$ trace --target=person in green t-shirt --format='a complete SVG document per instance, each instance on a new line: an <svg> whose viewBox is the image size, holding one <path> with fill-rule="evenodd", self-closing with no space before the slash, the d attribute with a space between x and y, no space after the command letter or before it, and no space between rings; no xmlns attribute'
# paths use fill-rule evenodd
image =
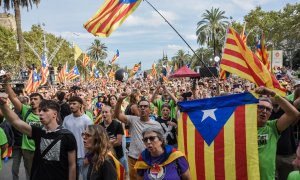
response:
<svg viewBox="0 0 300 180"><path fill-rule="evenodd" d="M11 78L9 74L5 74L3 80L3 85L7 94L15 109L19 112L21 112L22 118L23 121L32 126L40 127L42 125L40 121L39 114L40 111L39 106L43 99L42 95L38 93L34 93L30 94L29 99L30 97L30 106L21 103L21 102L15 93L11 86L9 82ZM32 165L34 154L35 148L35 144L33 140L29 139L27 135L23 134L22 139L22 144L21 146L24 163L25 171L26 175L26 179L29 180Z"/></svg>
<svg viewBox="0 0 300 180"><path fill-rule="evenodd" d="M7 138L5 134L5 133L1 127L0 130L0 154L2 158L2 155L5 151L7 147L7 141L8 143ZM0 170L2 169L2 165L1 161L2 161L0 158Z"/></svg>
<svg viewBox="0 0 300 180"><path fill-rule="evenodd" d="M275 180L275 162L276 158L277 142L280 136L280 133L290 126L290 125L296 121L300 114L295 107L284 98L276 94L276 92L272 90L265 87L260 87L255 90L258 94L270 96L268 98L266 97L260 98L257 108L257 115L258 137L259 164L259 167L261 180ZM276 102L285 113L277 120L268 121L271 114L273 108L272 101Z"/></svg>
<svg viewBox="0 0 300 180"><path fill-rule="evenodd" d="M177 99L174 94L173 94L167 89L165 85L158 85L154 92L150 101L156 106L158 110L157 109L157 114L158 116L162 116L162 108L163 104L168 103L170 106L171 107L170 112L170 117L176 119L176 105L178 100ZM162 88L163 92L163 97L160 99L155 99L157 94L158 94L161 88Z"/></svg>
<svg viewBox="0 0 300 180"><path fill-rule="evenodd" d="M290 174L288 176L287 180L299 180L300 178L300 144L298 144L298 147L296 153L296 157L292 163L293 163L293 164L298 170L290 172Z"/></svg>

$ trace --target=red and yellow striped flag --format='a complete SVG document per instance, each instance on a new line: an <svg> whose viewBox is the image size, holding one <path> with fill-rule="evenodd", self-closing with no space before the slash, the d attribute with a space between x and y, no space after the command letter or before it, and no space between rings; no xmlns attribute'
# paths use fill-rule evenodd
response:
<svg viewBox="0 0 300 180"><path fill-rule="evenodd" d="M60 83L64 83L65 80L67 76L68 72L68 62L65 62L67 63L63 66L58 75L58 80Z"/></svg>
<svg viewBox="0 0 300 180"><path fill-rule="evenodd" d="M190 166L191 179L196 180L226 179L230 180L234 179L239 180L253 180L260 179L258 155L257 130L257 104L258 100L250 93L238 94L191 101L178 102L181 111L180 120L178 120L178 149L183 152L186 156Z"/></svg>
<svg viewBox="0 0 300 180"><path fill-rule="evenodd" d="M271 73L271 65L269 60L269 56L267 50L265 42L264 34L262 32L260 38L260 39L256 47L256 52L255 52L258 57L261 61L267 68Z"/></svg>
<svg viewBox="0 0 300 180"><path fill-rule="evenodd" d="M245 29L246 29L246 22L245 22L241 33L240 36L242 40L244 43L245 44L247 44L247 37Z"/></svg>
<svg viewBox="0 0 300 180"><path fill-rule="evenodd" d="M153 63L152 68L151 74L155 79L157 75L156 65L157 64Z"/></svg>
<svg viewBox="0 0 300 180"><path fill-rule="evenodd" d="M220 72L219 76L220 80L226 80L227 76L226 78L226 71L221 68L220 67Z"/></svg>
<svg viewBox="0 0 300 180"><path fill-rule="evenodd" d="M84 24L84 26L87 30L89 32L96 36L104 37L108 37L112 32L122 24L125 20L139 5L142 0L106 0L106 1L100 8L93 17Z"/></svg>
<svg viewBox="0 0 300 180"><path fill-rule="evenodd" d="M123 166L117 158L115 157L114 156L110 151L108 154L111 158L113 161L115 165L116 170L118 178L118 180L123 180L124 178L124 174L125 170Z"/></svg>
<svg viewBox="0 0 300 180"><path fill-rule="evenodd" d="M28 77L27 83L25 87L25 91L28 93L36 92L36 91L40 85L41 79L39 75L36 71L37 70L31 70L30 74L29 75L29 79Z"/></svg>
<svg viewBox="0 0 300 180"><path fill-rule="evenodd" d="M86 54L85 55L84 53L83 58L82 64L83 68L87 68L86 67L88 64L90 60L89 56Z"/></svg>
<svg viewBox="0 0 300 180"><path fill-rule="evenodd" d="M282 96L286 96L286 89L282 88L278 81L275 77L267 68L250 49L249 47L245 45L237 32L231 27L228 30L227 38L225 42L225 45L220 67L226 71L237 75L254 83L258 86L264 86L274 90L277 93Z"/></svg>

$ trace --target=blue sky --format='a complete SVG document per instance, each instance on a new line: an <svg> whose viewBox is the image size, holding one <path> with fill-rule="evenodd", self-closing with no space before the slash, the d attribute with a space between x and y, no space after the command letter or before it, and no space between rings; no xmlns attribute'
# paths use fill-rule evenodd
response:
<svg viewBox="0 0 300 180"><path fill-rule="evenodd" d="M45 23L46 31L65 38L69 41L76 43L85 52L95 39L100 39L108 48L108 56L106 61L111 60L117 48L120 52L120 56L116 63L118 63L122 66L127 65L130 69L135 63L142 62L142 69L147 69L151 68L152 63L162 57L164 51L170 57L174 56L180 48L191 54L191 51L171 28L146 2L142 2L135 12L115 31L107 38L98 38L90 34L83 28L83 24L94 15L94 14L104 2L104 0L42 0L38 7L34 7L28 11L24 9L21 14L23 31L29 31L33 24ZM259 5L265 10L277 10L281 9L288 3L293 3L300 2L300 0L186 0L182 1L178 0L147 0L151 3L158 9L179 32L192 47L195 51L199 46L196 42L196 23L201 20L201 16L205 10L214 7L225 11L227 17L232 16L234 20L243 22L243 16L249 13L249 11Z"/></svg>

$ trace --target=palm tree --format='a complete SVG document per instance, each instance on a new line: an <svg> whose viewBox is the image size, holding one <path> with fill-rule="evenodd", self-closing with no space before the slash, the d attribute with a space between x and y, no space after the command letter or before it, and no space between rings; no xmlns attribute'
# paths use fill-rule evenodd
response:
<svg viewBox="0 0 300 180"><path fill-rule="evenodd" d="M24 42L22 32L21 23L21 19L20 6L22 7L26 7L28 11L29 6L31 9L33 4L34 4L37 6L40 2L40 0L0 0L0 6L1 6L6 10L10 10L10 8L13 8L15 13L16 28L17 32L17 37L19 49L19 61L22 62L22 67L24 67L26 66L26 62L24 54Z"/></svg>
<svg viewBox="0 0 300 180"><path fill-rule="evenodd" d="M200 48L196 50L196 54L199 56L193 55L191 58L191 68L193 69L197 66L199 66L204 67L203 63L207 66L209 66L209 59L212 57L213 53L211 49L208 49ZM199 57L202 59L199 60L198 56ZM203 61L203 62L204 63L200 62Z"/></svg>
<svg viewBox="0 0 300 180"><path fill-rule="evenodd" d="M212 7L210 11L206 9L206 12L202 14L203 19L197 23L197 29L196 33L197 37L197 41L200 45L204 45L206 42L208 46L213 47L214 58L218 53L216 52L221 52L221 48L220 44L223 44L219 41L225 36L227 26L228 26L229 22L225 20L228 18L225 15L224 17L225 11L220 11L219 8L214 8Z"/></svg>
<svg viewBox="0 0 300 180"><path fill-rule="evenodd" d="M107 49L106 45L99 40L97 39L95 39L91 46L87 49L88 53L87 53L91 59L91 60L95 60L97 64L97 67L101 67L103 71L105 69L105 65L104 60L107 56Z"/></svg>
<svg viewBox="0 0 300 180"><path fill-rule="evenodd" d="M177 66L178 64L178 68L182 67L183 65L191 63L190 62L191 55L190 57L190 55L185 53L184 50L178 50L178 51L174 57L172 57L173 65L174 67L176 62Z"/></svg>

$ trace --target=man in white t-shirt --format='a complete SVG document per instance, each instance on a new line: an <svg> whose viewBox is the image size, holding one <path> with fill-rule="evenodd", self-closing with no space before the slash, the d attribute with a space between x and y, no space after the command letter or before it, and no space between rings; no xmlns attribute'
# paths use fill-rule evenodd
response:
<svg viewBox="0 0 300 180"><path fill-rule="evenodd" d="M149 117L150 111L150 105L149 101L145 100L141 100L138 104L138 108L140 116L136 116L126 115L122 113L121 112L121 107L122 101L126 98L127 94L128 93L122 93L119 97L116 105L115 112L117 119L125 123L129 126L129 131L131 135L131 141L129 149L128 158L129 171L130 179L137 179L136 175L137 173L135 169L134 170L134 166L141 152L146 148L142 140L142 130L146 128L151 127L160 129L161 127L159 123L150 119Z"/></svg>
<svg viewBox="0 0 300 180"><path fill-rule="evenodd" d="M92 123L88 116L86 115L82 109L83 105L83 101L80 97L76 96L72 96L69 100L69 103L72 114L69 115L65 117L63 122L63 126L74 134L77 144L77 160L78 172L82 175L83 179L84 180L86 180L87 176L86 178L88 168L84 166L84 162L85 154L83 140L81 136L81 135L85 130L88 125L92 125Z"/></svg>

